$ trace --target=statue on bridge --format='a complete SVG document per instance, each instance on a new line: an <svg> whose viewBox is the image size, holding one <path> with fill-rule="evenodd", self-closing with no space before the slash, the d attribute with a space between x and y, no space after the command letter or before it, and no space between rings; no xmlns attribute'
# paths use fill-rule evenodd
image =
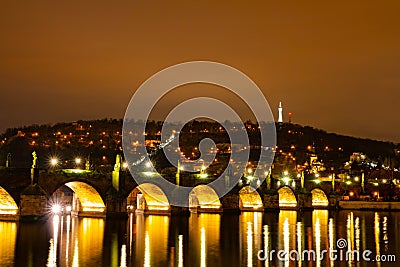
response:
<svg viewBox="0 0 400 267"><path fill-rule="evenodd" d="M34 169L37 167L37 155L36 151L33 151L32 154L33 157L32 166L31 168Z"/></svg>
<svg viewBox="0 0 400 267"><path fill-rule="evenodd" d="M121 157L118 153L116 156L116 162L114 166L114 170L115 172L119 172L121 168Z"/></svg>
<svg viewBox="0 0 400 267"><path fill-rule="evenodd" d="M6 163L6 168L9 168L11 165L11 153L9 153L7 154Z"/></svg>

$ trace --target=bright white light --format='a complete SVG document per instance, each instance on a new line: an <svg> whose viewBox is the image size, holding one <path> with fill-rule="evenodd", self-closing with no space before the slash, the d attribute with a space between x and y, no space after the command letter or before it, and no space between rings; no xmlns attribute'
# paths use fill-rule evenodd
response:
<svg viewBox="0 0 400 267"><path fill-rule="evenodd" d="M286 184L287 186L290 181L290 178L288 177L283 177L283 179L281 179L285 182L285 186Z"/></svg>
<svg viewBox="0 0 400 267"><path fill-rule="evenodd" d="M58 159L56 158L52 158L50 161L50 162L52 166L56 166L58 163Z"/></svg>
<svg viewBox="0 0 400 267"><path fill-rule="evenodd" d="M317 178L320 176L319 173L316 173L315 176Z"/></svg>
<svg viewBox="0 0 400 267"><path fill-rule="evenodd" d="M285 177L286 176L289 174L287 170L285 170L284 173Z"/></svg>
<svg viewBox="0 0 400 267"><path fill-rule="evenodd" d="M122 166L124 169L128 168L128 163L126 162L125 161L122 165Z"/></svg>
<svg viewBox="0 0 400 267"><path fill-rule="evenodd" d="M72 211L72 207L71 206L67 206L66 209L67 212L71 212Z"/></svg>
<svg viewBox="0 0 400 267"><path fill-rule="evenodd" d="M146 168L150 168L152 165L150 161L149 161L145 163Z"/></svg>
<svg viewBox="0 0 400 267"><path fill-rule="evenodd" d="M81 158L76 158L75 161L76 164L81 164Z"/></svg>
<svg viewBox="0 0 400 267"><path fill-rule="evenodd" d="M57 204L53 205L51 209L53 214L59 214L61 211L61 206Z"/></svg>

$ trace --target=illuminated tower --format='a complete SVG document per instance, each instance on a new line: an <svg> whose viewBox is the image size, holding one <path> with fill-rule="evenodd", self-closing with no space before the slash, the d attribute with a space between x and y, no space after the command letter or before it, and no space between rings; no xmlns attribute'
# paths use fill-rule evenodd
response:
<svg viewBox="0 0 400 267"><path fill-rule="evenodd" d="M278 122L281 123L283 122L283 109L282 104L283 103L279 102L278 113L279 114L278 117Z"/></svg>

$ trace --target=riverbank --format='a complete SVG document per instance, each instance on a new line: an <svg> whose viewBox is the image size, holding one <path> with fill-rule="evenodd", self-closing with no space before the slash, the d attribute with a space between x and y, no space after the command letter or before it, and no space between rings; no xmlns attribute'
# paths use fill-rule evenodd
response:
<svg viewBox="0 0 400 267"><path fill-rule="evenodd" d="M387 210L400 211L400 202L385 202L365 201L339 201L339 205L340 209L349 210Z"/></svg>

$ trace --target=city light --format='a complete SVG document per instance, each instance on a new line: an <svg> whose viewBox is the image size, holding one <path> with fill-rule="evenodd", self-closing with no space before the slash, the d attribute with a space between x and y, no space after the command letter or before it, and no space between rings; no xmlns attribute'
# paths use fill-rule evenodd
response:
<svg viewBox="0 0 400 267"><path fill-rule="evenodd" d="M285 185L288 185L290 181L290 178L288 177L283 177L282 180L284 181Z"/></svg>
<svg viewBox="0 0 400 267"><path fill-rule="evenodd" d="M127 162L123 162L122 167L123 169L127 169L128 167L128 163Z"/></svg>
<svg viewBox="0 0 400 267"><path fill-rule="evenodd" d="M82 161L81 158L75 158L75 163L77 164L81 164Z"/></svg>
<svg viewBox="0 0 400 267"><path fill-rule="evenodd" d="M146 169L147 168L150 168L152 165L153 164L149 161L148 160L145 164Z"/></svg>
<svg viewBox="0 0 400 267"><path fill-rule="evenodd" d="M60 214L62 209L60 205L58 204L54 204L51 208L52 213L55 214Z"/></svg>
<svg viewBox="0 0 400 267"><path fill-rule="evenodd" d="M203 173L199 174L199 177L204 179L205 178L209 177L208 176L207 173Z"/></svg>
<svg viewBox="0 0 400 267"><path fill-rule="evenodd" d="M53 165L53 167L58 165L58 161L59 162L57 158L51 158L50 163L52 167Z"/></svg>

